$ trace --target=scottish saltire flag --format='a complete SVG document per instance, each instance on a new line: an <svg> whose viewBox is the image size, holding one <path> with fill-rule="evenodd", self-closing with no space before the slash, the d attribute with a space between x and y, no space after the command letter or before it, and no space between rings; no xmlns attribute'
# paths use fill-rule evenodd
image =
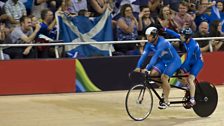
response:
<svg viewBox="0 0 224 126"><path fill-rule="evenodd" d="M104 14L98 17L94 17L90 19L90 18L83 16L70 17L64 14L61 14L57 16L58 26L59 31L57 37L58 40L62 40L67 43L88 42L94 42L111 41L113 40L112 25L112 18L109 10L107 9ZM96 44L94 45L76 45L66 46L66 50L68 55L72 57L80 57L99 56L108 56L109 54L109 49L113 45L105 44Z"/></svg>

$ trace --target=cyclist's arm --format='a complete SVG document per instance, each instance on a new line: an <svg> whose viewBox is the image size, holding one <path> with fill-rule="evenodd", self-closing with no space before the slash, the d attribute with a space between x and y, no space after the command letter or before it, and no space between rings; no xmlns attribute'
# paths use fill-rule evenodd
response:
<svg viewBox="0 0 224 126"><path fill-rule="evenodd" d="M190 61L194 52L195 48L195 46L193 44L189 43L190 45L188 52L187 50L187 55L186 59L182 65L182 69L185 65L189 64Z"/></svg>
<svg viewBox="0 0 224 126"><path fill-rule="evenodd" d="M145 60L150 52L151 48L150 49L150 44L146 44L146 46L143 53L138 61L137 66L137 68L142 68L142 66Z"/></svg>
<svg viewBox="0 0 224 126"><path fill-rule="evenodd" d="M180 39L180 35L174 31L170 29L166 28L164 30L167 34Z"/></svg>
<svg viewBox="0 0 224 126"><path fill-rule="evenodd" d="M180 39L180 34L179 34L174 31L170 29L165 28L164 30L167 34L177 38ZM185 44L180 41L179 40L179 45L181 50L184 51L181 47L183 46L185 50L187 49Z"/></svg>
<svg viewBox="0 0 224 126"><path fill-rule="evenodd" d="M146 67L147 70L150 70L151 69L153 65L156 65L154 64L158 61L157 60L159 57L162 51L166 48L167 44L165 43L164 43L158 47L158 49L153 56L150 61L150 62Z"/></svg>

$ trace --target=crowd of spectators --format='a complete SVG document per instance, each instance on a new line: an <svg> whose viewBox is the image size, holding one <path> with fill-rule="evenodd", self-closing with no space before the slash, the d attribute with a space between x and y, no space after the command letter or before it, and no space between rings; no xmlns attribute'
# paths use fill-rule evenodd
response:
<svg viewBox="0 0 224 126"><path fill-rule="evenodd" d="M147 27L152 26L156 26L169 28L177 32L183 28L190 27L194 32L194 37L219 37L224 35L223 31L224 31L223 23L224 19L224 0L213 0L215 1L207 0L0 0L0 43L10 43L14 44L29 43L34 43L49 42L43 39L38 36L43 35L56 41L57 30L56 25L55 13L64 13L73 16L81 15L89 17L100 16L108 9L110 10L113 17L112 25L114 37L114 41L133 40L140 40L144 39L144 32ZM55 57L53 47L34 47L30 46L28 47L10 47L3 50L5 59L38 58L50 58ZM136 44L118 44L114 45L115 51L117 55L137 55L143 53L144 43L140 43ZM202 52L209 52L223 50L224 46L222 40L206 40L198 42L201 48ZM166 38L172 38L165 33L161 33ZM178 42L173 42L174 45L178 47ZM136 1L140 3L137 7Z"/></svg>

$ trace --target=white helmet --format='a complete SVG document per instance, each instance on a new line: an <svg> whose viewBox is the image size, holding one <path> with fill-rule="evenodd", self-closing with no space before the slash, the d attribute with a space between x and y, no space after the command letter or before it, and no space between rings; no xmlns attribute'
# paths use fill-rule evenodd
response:
<svg viewBox="0 0 224 126"><path fill-rule="evenodd" d="M156 27L149 27L148 29L147 27L145 34L148 35L153 35L154 38L158 33L158 31Z"/></svg>

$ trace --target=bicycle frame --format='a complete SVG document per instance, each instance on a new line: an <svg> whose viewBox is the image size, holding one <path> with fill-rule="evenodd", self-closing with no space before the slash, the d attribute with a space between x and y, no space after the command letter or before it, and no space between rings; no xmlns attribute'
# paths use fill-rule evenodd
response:
<svg viewBox="0 0 224 126"><path fill-rule="evenodd" d="M151 82L162 84L162 82L154 79L152 78L160 78L160 76L149 76L147 73L146 75L145 83L146 85L144 86L148 86L151 90L152 88L152 90L157 97L160 101L161 102L163 102L164 99L160 96L153 86ZM189 101L170 101L170 104L177 104L186 103ZM170 86L172 87L183 90L187 92L188 92L190 91L185 88L181 87L180 87L173 85ZM188 75L175 75L170 78L179 78L188 77ZM195 79L196 83L198 83L197 79Z"/></svg>

